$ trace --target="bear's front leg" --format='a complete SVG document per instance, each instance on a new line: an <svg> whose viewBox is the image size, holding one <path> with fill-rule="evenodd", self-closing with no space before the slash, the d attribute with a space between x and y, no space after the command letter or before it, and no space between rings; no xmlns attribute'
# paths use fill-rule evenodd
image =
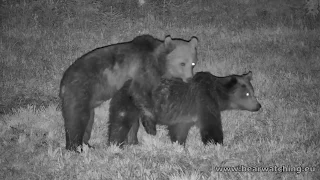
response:
<svg viewBox="0 0 320 180"><path fill-rule="evenodd" d="M155 118L152 113L151 113L146 110L141 110L143 111L141 119L142 125L144 126L145 130L148 134L155 135L156 135L156 122Z"/></svg>
<svg viewBox="0 0 320 180"><path fill-rule="evenodd" d="M204 109L203 108L199 121L199 126L200 130L201 138L204 144L206 145L209 143L211 143L218 144L216 143L223 144L223 133L222 128L221 117L220 112L215 112L217 113L207 111Z"/></svg>
<svg viewBox="0 0 320 180"><path fill-rule="evenodd" d="M131 85L131 93L134 100L134 103L136 107L140 110L141 114L141 121L147 133L152 135L156 135L156 125L157 121L153 111L154 107L154 106L151 93L149 90L144 90L140 85L133 81Z"/></svg>

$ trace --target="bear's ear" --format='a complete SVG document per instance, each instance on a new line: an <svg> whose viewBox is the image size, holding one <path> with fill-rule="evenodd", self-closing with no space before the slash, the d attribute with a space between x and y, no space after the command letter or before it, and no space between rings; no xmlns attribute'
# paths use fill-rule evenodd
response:
<svg viewBox="0 0 320 180"><path fill-rule="evenodd" d="M248 73L243 75L243 78L244 76L247 80L251 81L252 79L252 72L250 70Z"/></svg>
<svg viewBox="0 0 320 180"><path fill-rule="evenodd" d="M233 88L238 82L237 78L232 76L231 75L230 80L228 77L228 80L225 85L225 88L229 89L233 89Z"/></svg>
<svg viewBox="0 0 320 180"><path fill-rule="evenodd" d="M195 48L196 47L198 43L198 39L197 38L193 36L190 41L189 43L190 43L193 48Z"/></svg>
<svg viewBox="0 0 320 180"><path fill-rule="evenodd" d="M169 35L165 38L164 42L165 46L169 46L169 45L172 41L171 36Z"/></svg>

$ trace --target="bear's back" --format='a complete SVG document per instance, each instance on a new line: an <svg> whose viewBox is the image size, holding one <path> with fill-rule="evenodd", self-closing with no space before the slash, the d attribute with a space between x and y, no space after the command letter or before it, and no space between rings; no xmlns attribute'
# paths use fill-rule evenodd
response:
<svg viewBox="0 0 320 180"><path fill-rule="evenodd" d="M158 48L162 43L163 42L157 39L156 39L150 35L140 35L142 36L138 36L132 40L132 47L136 48L137 51L146 52L154 52L156 48Z"/></svg>
<svg viewBox="0 0 320 180"><path fill-rule="evenodd" d="M114 66L117 61L122 62L121 60L127 59L131 59L130 57L136 58L145 55L152 54L162 43L160 40L156 39L149 35L142 35L133 39L132 41L113 44L97 48L90 51L78 58L69 68L76 69L84 71L87 69L92 72L96 72L100 69L102 70Z"/></svg>
<svg viewBox="0 0 320 180"><path fill-rule="evenodd" d="M153 93L153 96L156 107L155 109L162 120L163 121L168 121L165 119L176 118L179 116L192 115L192 116L198 114L201 109L209 107L213 107L218 111L215 113L220 113L219 108L220 110L219 103L221 93L219 91L223 90L223 86L221 82L223 79L215 76L208 72L198 72L193 77L190 82L186 83L179 79L162 79L161 83L158 87Z"/></svg>

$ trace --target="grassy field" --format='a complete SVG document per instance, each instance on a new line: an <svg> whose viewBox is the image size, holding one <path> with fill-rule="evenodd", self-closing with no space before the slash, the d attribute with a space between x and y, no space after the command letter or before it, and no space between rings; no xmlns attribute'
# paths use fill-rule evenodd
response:
<svg viewBox="0 0 320 180"><path fill-rule="evenodd" d="M51 0L35 1L37 0L11 1L2 0L0 12L0 76L0 179L171 179L175 180L226 179L254 180L259 179L320 179L320 18L306 15L302 1L233 0L229 1L208 0L196 1L155 1L148 1L141 6L134 1L66 0L55 1ZM185 148L169 141L165 127L159 126L157 136L149 136L142 127L137 135L141 144L134 146L126 146L123 150L116 146L107 146L108 101L95 110L96 116L93 133L90 142L96 149L86 149L82 154L65 151L65 137L61 112L57 110L59 83L65 69L79 56L97 47L130 40L141 34L150 34L160 39L167 35L187 39L196 35L200 41L198 52L200 61L195 68L196 71L209 71L218 76L233 74L241 74L248 71L253 71L253 84L257 97L263 107L260 111L255 113L235 111L222 112L225 145L203 145L197 128L193 128L189 135Z"/></svg>

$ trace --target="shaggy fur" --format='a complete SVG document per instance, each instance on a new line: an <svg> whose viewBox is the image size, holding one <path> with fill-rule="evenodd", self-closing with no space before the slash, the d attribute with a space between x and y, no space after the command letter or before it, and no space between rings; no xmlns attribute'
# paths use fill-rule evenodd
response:
<svg viewBox="0 0 320 180"><path fill-rule="evenodd" d="M178 79L162 79L161 84L153 91L154 110L158 124L167 126L170 138L172 142L179 141L177 142L184 145L190 128L195 125L199 127L202 141L205 145L209 142L223 144L223 134L221 120L221 111L230 110L240 110L257 111L262 107L254 95L254 90L250 82L252 78L252 72L242 75L233 75L225 77L217 77L207 72L198 72L188 84ZM139 126L139 119L143 117L139 108L134 105L132 97L128 91L130 80L114 96L110 103L109 130L108 142L120 145L127 143L130 144L138 144L137 133Z"/></svg>
<svg viewBox="0 0 320 180"><path fill-rule="evenodd" d="M193 76L193 68L197 61L197 55L196 50L197 42L197 38L192 38L189 42L181 39L172 39L169 35L163 42L148 35L145 35L137 37L129 42L121 43L98 48L84 55L75 61L65 72L61 81L60 88L60 97L62 101L62 114L65 122L66 142L66 149L70 150L74 150L83 143L88 144L91 134L94 118L94 108L111 98L123 85L128 80L132 80L127 91L132 95L135 104L145 116L143 123L150 134L156 134L155 121L153 114L153 104L151 98L152 91L158 86L161 77L168 78L175 77L180 78L186 81Z"/></svg>

